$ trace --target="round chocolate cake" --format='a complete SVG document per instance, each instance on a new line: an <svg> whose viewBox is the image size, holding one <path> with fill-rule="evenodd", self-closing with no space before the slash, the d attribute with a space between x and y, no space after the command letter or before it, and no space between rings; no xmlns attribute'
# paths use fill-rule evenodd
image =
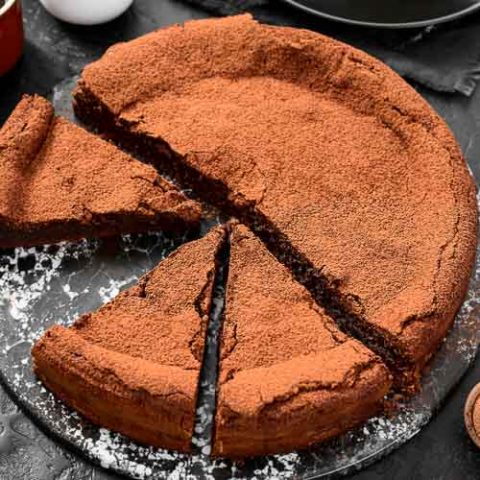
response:
<svg viewBox="0 0 480 480"><path fill-rule="evenodd" d="M74 94L75 113L83 122L148 162L205 201L246 224L229 223L225 249L230 250L221 341L213 453L222 456L241 457L303 448L346 431L378 412L388 392L414 393L419 388L422 371L448 331L463 300L471 274L477 239L477 214L474 184L455 140L443 121L410 86L383 64L356 49L310 31L261 25L247 15L222 19L196 21L164 29L109 49L101 59L85 68ZM178 390L184 410L179 415L169 396L144 377L125 386L121 376L82 367L82 357L71 354L74 336L66 330L44 338L34 352L38 374L53 391L97 423L115 428L115 418L132 418L128 427L116 427L141 441L188 450L196 392L191 381L187 403ZM166 341L179 340L182 353L194 355L191 336L171 333L176 317L173 305L158 324L159 337L144 334L153 325L132 311L122 320L138 327L129 329L129 350L106 356L112 363L131 358L168 371L197 378L202 359L198 354L192 364L151 354ZM116 348L111 341L121 324L112 318L97 358ZM155 293L156 302L181 298L181 286L174 293L166 287ZM55 349L68 337L67 366L56 363ZM98 399L115 398L115 392L124 392L107 416ZM147 435L131 433L143 418L152 426ZM81 385L81 401L65 386ZM144 337L152 343L137 350L132 347ZM123 299L103 308L122 310ZM88 338L90 351L101 334ZM166 263L165 279L176 276ZM194 338L203 345L203 326ZM198 299L192 299L192 311L199 311ZM91 329L97 324L102 312L92 318ZM110 363L109 372L124 371ZM151 405L159 409L152 422ZM184 267L182 280L188 282ZM167 379L174 386L178 379Z"/></svg>
<svg viewBox="0 0 480 480"><path fill-rule="evenodd" d="M465 294L474 257L476 237L476 208L474 184L455 140L442 120L411 87L384 65L356 49L310 31L261 25L248 16L196 22L161 30L125 44L114 46L100 60L85 68L75 95L76 113L83 121L149 157L154 163L194 189L205 200L231 212L248 224L315 294L321 303L341 310L341 323L382 355L394 371L398 383L407 388L417 386L419 372L442 340Z"/></svg>

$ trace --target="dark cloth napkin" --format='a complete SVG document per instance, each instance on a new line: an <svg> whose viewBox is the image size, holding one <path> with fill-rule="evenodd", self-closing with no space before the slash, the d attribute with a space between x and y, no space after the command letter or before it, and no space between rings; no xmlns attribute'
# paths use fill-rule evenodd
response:
<svg viewBox="0 0 480 480"><path fill-rule="evenodd" d="M217 15L231 15L249 11L259 20L267 23L307 28L326 34L360 48L381 59L404 77L435 90L443 92L460 93L467 96L472 94L480 77L480 14L475 14L453 22L419 29L394 30L359 27L337 23L309 15L290 6L279 0L183 0Z"/></svg>

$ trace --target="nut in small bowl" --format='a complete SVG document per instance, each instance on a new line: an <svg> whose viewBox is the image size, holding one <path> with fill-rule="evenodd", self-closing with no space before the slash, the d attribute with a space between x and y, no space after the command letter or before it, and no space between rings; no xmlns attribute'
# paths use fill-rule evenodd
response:
<svg viewBox="0 0 480 480"><path fill-rule="evenodd" d="M480 448L480 382L472 389L468 396L465 404L464 415L464 419L467 431L473 442Z"/></svg>

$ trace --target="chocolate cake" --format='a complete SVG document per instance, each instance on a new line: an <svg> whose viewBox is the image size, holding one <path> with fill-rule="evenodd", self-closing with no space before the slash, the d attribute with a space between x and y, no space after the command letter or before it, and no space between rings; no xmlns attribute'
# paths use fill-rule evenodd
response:
<svg viewBox="0 0 480 480"><path fill-rule="evenodd" d="M65 402L95 423L126 435L140 443L189 452L193 429L200 369L202 364L205 336L210 310L217 255L224 240L224 229L218 226L203 239L183 245L135 285L95 312L81 317L69 328L55 326L48 330L35 345L32 352L35 371L44 384Z"/></svg>
<svg viewBox="0 0 480 480"><path fill-rule="evenodd" d="M417 388L420 372L446 333L465 294L475 254L477 223L475 188L457 144L444 122L412 88L386 66L357 49L310 31L262 25L247 16L203 20L170 27L110 48L100 60L84 68L74 96L75 111L82 120L154 162L200 195L248 224L329 311L340 325L382 355L395 372L396 385L408 391Z"/></svg>
<svg viewBox="0 0 480 480"><path fill-rule="evenodd" d="M295 281L289 273L244 225L232 224L230 258L220 355L220 368L213 454L231 457L238 457L291 451L340 434L371 416L380 408L391 383L388 371L379 358L357 341L346 336L337 328L334 322L315 302L305 288Z"/></svg>
<svg viewBox="0 0 480 480"><path fill-rule="evenodd" d="M157 229L182 232L187 228L197 226L200 218L200 209L198 204L188 199L175 187L159 176L152 167L145 165L119 150L114 146L60 117L55 117L53 108L48 101L38 96L25 96L0 131L0 248L37 245L94 236L105 236Z"/></svg>

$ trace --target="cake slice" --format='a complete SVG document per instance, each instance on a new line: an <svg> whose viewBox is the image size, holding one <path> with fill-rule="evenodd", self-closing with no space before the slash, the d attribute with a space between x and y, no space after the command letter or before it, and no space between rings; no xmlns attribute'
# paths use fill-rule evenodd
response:
<svg viewBox="0 0 480 480"><path fill-rule="evenodd" d="M48 330L35 345L32 351L35 372L44 384L61 399L96 424L124 434L141 443L185 452L189 451L194 423L198 385L218 254L223 245L225 234L223 227L217 227L202 239L183 245L142 278L138 283L95 312L81 317L69 328L55 326Z"/></svg>
<svg viewBox="0 0 480 480"><path fill-rule="evenodd" d="M159 176L153 168L135 160L109 143L91 134L63 118L56 117L52 106L48 101L38 96L27 96L22 99L0 131L0 248L37 245L94 236L105 236L156 229L181 232L198 224L200 216L200 209L198 204L188 199L175 187Z"/></svg>
<svg viewBox="0 0 480 480"><path fill-rule="evenodd" d="M294 280L289 272L266 249L261 242L244 225L232 224L231 247L223 330L221 341L217 408L213 452L218 456L240 457L285 452L306 447L344 432L378 412L391 383L389 372L379 359L363 345L340 332L333 321L314 301L306 289Z"/></svg>

